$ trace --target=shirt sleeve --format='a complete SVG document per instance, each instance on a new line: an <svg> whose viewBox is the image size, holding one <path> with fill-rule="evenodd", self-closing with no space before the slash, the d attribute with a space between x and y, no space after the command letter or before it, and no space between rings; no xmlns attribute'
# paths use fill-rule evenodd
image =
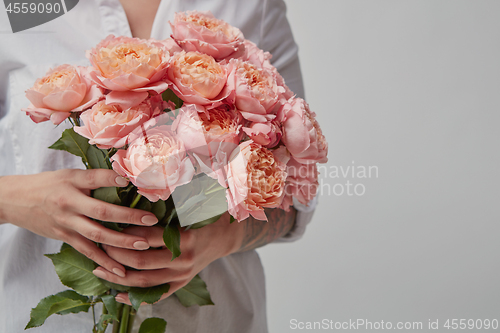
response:
<svg viewBox="0 0 500 333"><path fill-rule="evenodd" d="M273 55L271 62L283 77L288 87L299 97L304 98L304 90L298 53L299 49L294 40L291 28L286 16L286 6L283 0L265 0L262 14L261 35L259 48L269 52ZM289 242L294 241L302 237L305 232L306 226L311 222L317 203L317 196L307 206L302 204L293 198L294 205L293 206L297 211L295 223L290 232L275 242Z"/></svg>
<svg viewBox="0 0 500 333"><path fill-rule="evenodd" d="M260 35L260 48L271 53L272 57L271 62L283 77L288 87L299 97L304 98L304 90L298 54L299 49L294 40L291 28L286 16L286 6L283 0L264 0L264 4L262 12L262 21Z"/></svg>

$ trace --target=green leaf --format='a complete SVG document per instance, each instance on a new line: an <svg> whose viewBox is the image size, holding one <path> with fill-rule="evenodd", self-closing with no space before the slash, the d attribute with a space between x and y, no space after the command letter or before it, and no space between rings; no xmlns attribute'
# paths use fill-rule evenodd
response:
<svg viewBox="0 0 500 333"><path fill-rule="evenodd" d="M118 315L118 305L115 299L115 296L111 295L105 295L101 297L101 298L107 310L109 315L111 315L113 319L118 321L119 320Z"/></svg>
<svg viewBox="0 0 500 333"><path fill-rule="evenodd" d="M47 254L46 256L51 259L55 267L56 272L63 284L73 289L80 294L85 296L98 295L105 293L109 288L104 285L92 272L96 267L96 264L79 252L72 248L68 248L56 254Z"/></svg>
<svg viewBox="0 0 500 333"><path fill-rule="evenodd" d="M128 295L134 309L138 310L142 302L144 302L148 304L152 304L160 300L162 295L168 292L170 285L168 284L164 284L162 285L148 288L144 288L132 287L129 291Z"/></svg>
<svg viewBox="0 0 500 333"><path fill-rule="evenodd" d="M164 220L162 224L166 226L170 224L172 221L177 215L176 216L176 211L174 207L171 207L170 211L166 213Z"/></svg>
<svg viewBox="0 0 500 333"><path fill-rule="evenodd" d="M166 246L172 253L172 257L171 262L181 254L180 245L180 232L177 226L175 225L171 225L169 224L164 228L163 237L164 242Z"/></svg>
<svg viewBox="0 0 500 333"><path fill-rule="evenodd" d="M148 199L143 196L144 197L141 197L138 203L134 208L150 212L152 209L152 204Z"/></svg>
<svg viewBox="0 0 500 333"><path fill-rule="evenodd" d="M121 200L119 196L118 195L117 188L115 187L102 187L92 191L92 197L100 200L103 201L114 204L119 205L121 204Z"/></svg>
<svg viewBox="0 0 500 333"><path fill-rule="evenodd" d="M234 222L235 221L237 220L231 215L230 216L230 224Z"/></svg>
<svg viewBox="0 0 500 333"><path fill-rule="evenodd" d="M146 319L142 322L138 333L164 333L166 330L167 322L163 319L154 317Z"/></svg>
<svg viewBox="0 0 500 333"><path fill-rule="evenodd" d="M205 283L198 274L187 284L187 285L180 289L175 292L175 294L178 298L181 303L186 307L197 304L201 306L204 305L213 305L210 295L208 291Z"/></svg>
<svg viewBox="0 0 500 333"><path fill-rule="evenodd" d="M136 192L135 190L136 190L135 186L131 183L130 182L128 186L124 188L120 187L118 189L119 196L122 201L122 202L127 203L126 206L129 206L131 202L129 202Z"/></svg>
<svg viewBox="0 0 500 333"><path fill-rule="evenodd" d="M221 214L207 219L203 221L190 225L190 229L198 229L207 225L217 222L223 214Z"/></svg>
<svg viewBox="0 0 500 333"><path fill-rule="evenodd" d="M97 327L98 330L103 331L105 330L105 326L107 326L111 321L116 320L112 315L108 314L101 314L100 320L99 321Z"/></svg>
<svg viewBox="0 0 500 333"><path fill-rule="evenodd" d="M88 306L89 305L85 304L90 302L89 298L85 296L83 296L72 290L67 290L57 294L58 296L72 300L78 301L82 302L81 309L77 307L66 310L59 310L55 312L58 314L65 315L65 314L81 312L81 311L86 312L88 311Z"/></svg>
<svg viewBox="0 0 500 333"><path fill-rule="evenodd" d="M57 294L46 297L40 301L36 307L31 310L30 319L29 323L26 325L25 329L41 326L49 316L56 313L59 314L63 314L83 312L87 312L90 306L89 299L74 292L75 291L67 290L69 291L64 291Z"/></svg>
<svg viewBox="0 0 500 333"><path fill-rule="evenodd" d="M176 109L180 109L178 108L182 107L183 103L182 99L181 99L170 89L168 89L162 93L162 97L164 101L171 101L175 103Z"/></svg>
<svg viewBox="0 0 500 333"><path fill-rule="evenodd" d="M100 149L93 145L90 145L86 153L87 158L90 166L94 169L112 169L110 168L106 158L106 154Z"/></svg>
<svg viewBox="0 0 500 333"><path fill-rule="evenodd" d="M160 200L158 200L158 201L152 204L152 207L151 212L156 216L159 221L163 219L165 217L167 209L165 202L166 201Z"/></svg>
<svg viewBox="0 0 500 333"><path fill-rule="evenodd" d="M65 130L62 134L61 138L57 140L54 144L49 147L50 149L63 150L68 152L74 155L81 157L83 162L88 169L89 167L89 163L86 155L89 147L88 139L85 138L75 132L73 128Z"/></svg>

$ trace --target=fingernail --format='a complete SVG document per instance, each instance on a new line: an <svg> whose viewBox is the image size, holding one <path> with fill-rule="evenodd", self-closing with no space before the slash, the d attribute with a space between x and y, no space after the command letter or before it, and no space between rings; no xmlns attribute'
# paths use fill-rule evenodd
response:
<svg viewBox="0 0 500 333"><path fill-rule="evenodd" d="M123 303L125 303L126 299L121 296L117 296L119 295L115 296L115 300L118 302Z"/></svg>
<svg viewBox="0 0 500 333"><path fill-rule="evenodd" d="M123 278L125 277L125 272L117 268L114 268L112 269L113 273L114 273L119 276Z"/></svg>
<svg viewBox="0 0 500 333"><path fill-rule="evenodd" d="M128 185L128 181L124 178L120 176L117 176L115 179L116 184L119 186L124 186Z"/></svg>
<svg viewBox="0 0 500 333"><path fill-rule="evenodd" d="M102 279L106 279L106 273L105 273L101 270L97 269L96 268L93 272L94 275Z"/></svg>
<svg viewBox="0 0 500 333"><path fill-rule="evenodd" d="M145 250L149 248L149 244L143 241L137 241L133 244L134 248L135 248L139 250Z"/></svg>
<svg viewBox="0 0 500 333"><path fill-rule="evenodd" d="M146 225L151 226L157 223L158 223L158 219L155 216L151 215L146 215L141 218L141 222Z"/></svg>

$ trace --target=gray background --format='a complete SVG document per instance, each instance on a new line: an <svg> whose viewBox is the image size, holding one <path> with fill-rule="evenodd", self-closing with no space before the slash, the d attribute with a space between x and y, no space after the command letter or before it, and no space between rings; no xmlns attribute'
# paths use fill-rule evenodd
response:
<svg viewBox="0 0 500 333"><path fill-rule="evenodd" d="M500 319L500 241L500 176L499 130L500 52L500 1L421 0L417 1L303 0L285 0L288 6L288 15L300 52L307 101L316 112L330 146L328 168L354 166L378 166L379 175L368 179L321 176L323 193L316 214L303 239L295 243L270 245L260 250L266 273L270 332L290 332L290 319L305 321L365 319L372 321L422 321L427 328L428 319L439 320L440 332L446 319ZM366 193L362 196L328 193L327 185L344 184L348 181L365 185Z"/></svg>

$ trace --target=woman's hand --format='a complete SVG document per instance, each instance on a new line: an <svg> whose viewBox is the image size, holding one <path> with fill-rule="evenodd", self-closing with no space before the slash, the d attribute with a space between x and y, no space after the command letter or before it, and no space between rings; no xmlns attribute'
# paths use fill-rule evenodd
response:
<svg viewBox="0 0 500 333"><path fill-rule="evenodd" d="M181 230L181 255L171 262L172 254L164 245L163 238L163 228L155 226L151 227L139 227L133 226L125 229L121 232L133 235L141 236L147 239L151 247L159 247L163 249L150 249L146 251L137 251L109 246L103 247L110 257L124 265L138 270L128 270L125 277L118 276L101 267L94 270L94 274L100 278L122 285L137 287L149 287L169 283L170 287L169 292L163 295L161 299L166 298L179 289L183 287L206 266L217 259L240 250L244 230L243 223L229 223L229 214L225 213L217 222L199 229ZM117 296L117 301L130 304L127 293L122 293Z"/></svg>
<svg viewBox="0 0 500 333"><path fill-rule="evenodd" d="M93 261L120 276L125 276L125 268L96 246L95 242L112 246L117 248L143 250L148 249L150 245L147 238L141 235L121 233L109 229L90 219L92 218L104 221L126 223L144 226L150 226L157 223L157 219L152 213L111 204L90 197L90 190L102 187L125 187L129 182L111 170L100 169L88 170L67 169L51 172L47 172L31 175L21 175L0 177L0 223L10 223L45 237L64 241Z"/></svg>
<svg viewBox="0 0 500 333"><path fill-rule="evenodd" d="M163 237L163 227L130 227L122 231L125 233L145 237L152 247L159 247L163 249L152 249L145 251L137 251L109 246L103 246L109 256L124 265L138 270L128 270L125 277L118 276L99 266L93 273L100 278L122 285L137 287L149 287L169 283L170 285L169 292L163 295L160 300L164 299L190 282L192 278L213 261L232 253L250 250L264 245L287 234L294 225L296 212L293 208L286 212L280 209L265 209L269 222L257 220L251 217L245 221L229 224L229 214L225 213L218 221L199 229L181 230L181 256L171 261L172 253L164 247ZM128 293L119 293L116 298L119 302L130 304Z"/></svg>

